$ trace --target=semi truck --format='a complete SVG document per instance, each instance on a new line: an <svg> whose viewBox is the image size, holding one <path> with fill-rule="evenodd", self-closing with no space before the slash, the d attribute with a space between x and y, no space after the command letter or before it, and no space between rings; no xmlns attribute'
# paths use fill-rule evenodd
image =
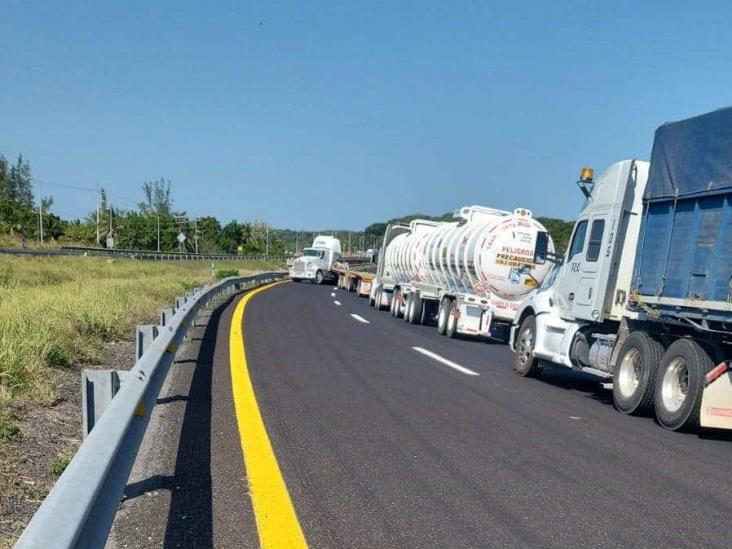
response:
<svg viewBox="0 0 732 549"><path fill-rule="evenodd" d="M341 256L341 245L339 239L332 236L324 235L319 235L314 238L312 246L303 249L303 255L293 260L289 270L290 277L294 282L298 282L306 280L317 284L321 284L325 281L335 279L337 275L333 270L333 265L338 261Z"/></svg>
<svg viewBox="0 0 732 549"><path fill-rule="evenodd" d="M558 264L548 277L521 304L512 327L510 341L514 354L514 370L521 376L537 376L547 362L592 373L611 381L615 407L624 414L645 415L654 413L659 425L671 430L691 430L701 427L732 429L732 373L730 369L732 334L732 107L679 122L664 124L656 131L650 162L627 160L616 163L595 179L591 169L583 169L578 183L586 198L579 214L562 264L549 252L546 235L538 235L532 263L524 271L546 262Z"/></svg>
<svg viewBox="0 0 732 549"><path fill-rule="evenodd" d="M532 264L537 235L542 235L548 250L553 251L553 245L544 228L527 209L520 208L510 212L475 205L461 208L454 213L454 221L442 222L418 219L407 224L389 224L379 254L376 275L371 282L370 304L380 310L388 309L394 317L401 317L413 324L422 324L436 320L438 333L453 338L459 335L479 336L507 340L511 323L521 299L550 272L550 263Z"/></svg>

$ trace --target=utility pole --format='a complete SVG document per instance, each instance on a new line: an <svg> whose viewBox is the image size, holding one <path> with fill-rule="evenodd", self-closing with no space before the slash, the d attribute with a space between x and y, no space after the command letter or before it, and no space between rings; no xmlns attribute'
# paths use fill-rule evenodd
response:
<svg viewBox="0 0 732 549"><path fill-rule="evenodd" d="M268 224L265 224L266 228L266 256L269 257L269 229Z"/></svg>
<svg viewBox="0 0 732 549"><path fill-rule="evenodd" d="M101 190L99 184L97 184L97 190L96 213L96 242L98 247L100 244L100 226L99 228L100 220L100 210Z"/></svg>
<svg viewBox="0 0 732 549"><path fill-rule="evenodd" d="M297 231L296 234L296 240L295 253L297 253L299 249L299 231Z"/></svg>
<svg viewBox="0 0 732 549"><path fill-rule="evenodd" d="M43 201L40 188L40 184L38 185L39 205L39 234L40 244L43 244L44 237L43 236L43 222L42 213Z"/></svg>
<svg viewBox="0 0 732 549"><path fill-rule="evenodd" d="M160 244L160 214L158 210L157 213L157 251L159 252L161 251Z"/></svg>
<svg viewBox="0 0 732 549"><path fill-rule="evenodd" d="M194 235L195 253L198 254L198 239L199 241L198 227L197 222L198 224L198 218L197 216L194 220Z"/></svg>

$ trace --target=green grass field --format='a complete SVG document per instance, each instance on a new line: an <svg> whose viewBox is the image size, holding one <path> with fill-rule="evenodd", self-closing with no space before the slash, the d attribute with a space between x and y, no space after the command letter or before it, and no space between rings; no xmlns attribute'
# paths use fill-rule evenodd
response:
<svg viewBox="0 0 732 549"><path fill-rule="evenodd" d="M157 317L161 308L171 306L175 296L184 294L189 289L213 281L211 261L157 262L84 257L0 257L0 425L4 409L13 399L21 399L47 406L54 401L54 372L59 369L102 361L104 342L132 340L135 326ZM283 268L284 264L274 261L215 262L215 270L237 270L242 274Z"/></svg>

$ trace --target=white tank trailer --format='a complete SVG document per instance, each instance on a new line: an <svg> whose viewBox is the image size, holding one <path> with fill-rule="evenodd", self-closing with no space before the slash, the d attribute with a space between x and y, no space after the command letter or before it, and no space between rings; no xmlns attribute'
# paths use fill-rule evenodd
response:
<svg viewBox="0 0 732 549"><path fill-rule="evenodd" d="M534 249L538 234L547 235L546 228L534 218L529 210L519 208L511 212L469 205L454 212L455 221L441 222L414 220L409 225L393 224L388 226L380 253L376 276L370 296L370 303L380 310L387 309L394 315L414 324L436 322L439 333L451 337L461 334L506 340L516 312L523 298L540 284L550 271L548 263L540 265L534 263ZM553 253L553 244L549 238L548 249Z"/></svg>

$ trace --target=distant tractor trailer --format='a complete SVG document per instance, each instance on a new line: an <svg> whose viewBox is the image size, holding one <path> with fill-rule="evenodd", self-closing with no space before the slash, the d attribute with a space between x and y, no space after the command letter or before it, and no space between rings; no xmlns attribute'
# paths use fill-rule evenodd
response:
<svg viewBox="0 0 732 549"><path fill-rule="evenodd" d="M341 245L340 240L332 236L322 235L317 235L314 240L312 246L303 250L303 255L293 260L289 270L289 274L291 279L296 282L305 281L309 281L316 284L321 284L325 281L335 279L337 275L333 270L334 264L338 261L341 256Z"/></svg>

